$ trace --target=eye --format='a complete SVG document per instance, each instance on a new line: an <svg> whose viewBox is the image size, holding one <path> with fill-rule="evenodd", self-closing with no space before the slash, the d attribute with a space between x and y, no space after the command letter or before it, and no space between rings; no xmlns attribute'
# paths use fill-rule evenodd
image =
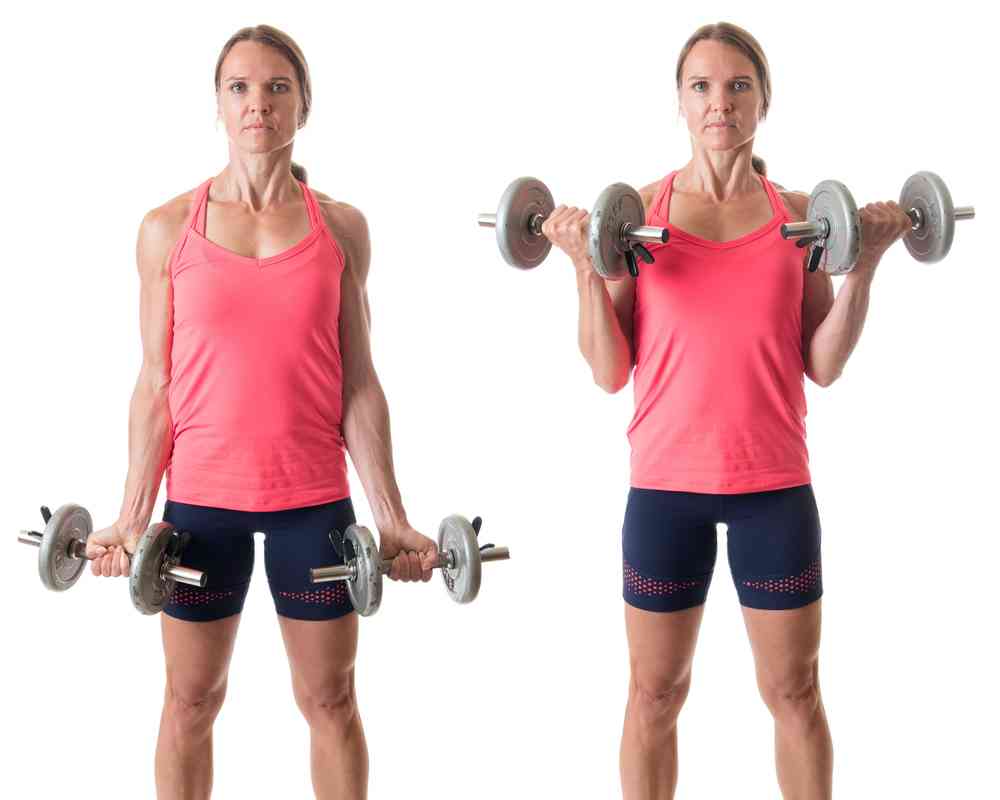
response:
<svg viewBox="0 0 1000 800"><path fill-rule="evenodd" d="M740 80L734 82L733 86L737 91L741 91L749 89L750 85L747 81L738 81ZM738 87L744 87L741 89Z"/></svg>
<svg viewBox="0 0 1000 800"><path fill-rule="evenodd" d="M284 83L272 83L272 91L275 91L279 93L288 91L290 87Z"/></svg>
<svg viewBox="0 0 1000 800"><path fill-rule="evenodd" d="M237 81L230 84L230 91L238 93L237 89L244 86L243 82Z"/></svg>
<svg viewBox="0 0 1000 800"><path fill-rule="evenodd" d="M698 87L706 86L708 82L702 81L698 81L693 84L691 88L698 92L703 91Z"/></svg>

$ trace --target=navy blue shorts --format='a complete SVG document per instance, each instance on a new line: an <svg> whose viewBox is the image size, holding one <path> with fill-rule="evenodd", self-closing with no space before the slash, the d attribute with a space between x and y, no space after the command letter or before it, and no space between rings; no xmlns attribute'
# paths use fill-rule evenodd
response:
<svg viewBox="0 0 1000 800"><path fill-rule="evenodd" d="M822 596L820 548L821 531L817 505L810 484L790 488L743 494L710 494L630 488L623 529L624 599L630 605L650 611L676 611L705 603L717 554L716 523L726 523L729 566L742 606L763 609L790 609L805 606Z"/></svg>
<svg viewBox="0 0 1000 800"><path fill-rule="evenodd" d="M190 542L183 554L183 564L207 572L208 580L204 589L178 583L163 612L170 616L187 621L211 621L241 613L253 569L255 544L253 534L259 531L265 532L265 566L272 595L278 615L302 620L327 620L341 617L353 610L344 583L310 584L309 569L344 563L329 540L329 533L333 528L342 532L356 520L350 497L326 504L278 511L260 512L238 511L166 501L163 518L179 531L190 533Z"/></svg>

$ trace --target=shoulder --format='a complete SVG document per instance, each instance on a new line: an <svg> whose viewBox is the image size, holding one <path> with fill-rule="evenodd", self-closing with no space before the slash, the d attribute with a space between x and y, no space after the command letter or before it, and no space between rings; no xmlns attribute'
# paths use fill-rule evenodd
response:
<svg viewBox="0 0 1000 800"><path fill-rule="evenodd" d="M648 210L653 202L663 182L667 178L661 178L640 188L638 192L643 203L643 207Z"/></svg>
<svg viewBox="0 0 1000 800"><path fill-rule="evenodd" d="M803 192L785 189L782 185L772 180L771 183L777 191L790 215L797 221L805 220L809 201L809 195Z"/></svg>
<svg viewBox="0 0 1000 800"><path fill-rule="evenodd" d="M366 219L360 210L347 203L335 200L323 193L313 190L325 222L330 230L334 235L338 242L356 245L368 242L368 228Z"/></svg>
<svg viewBox="0 0 1000 800"><path fill-rule="evenodd" d="M163 204L146 212L140 224L138 243L141 270L145 264L152 268L165 267L167 257L178 241L182 234L197 192L196 188L175 197Z"/></svg>
<svg viewBox="0 0 1000 800"><path fill-rule="evenodd" d="M312 188L325 223L333 237L343 251L348 267L360 269L362 273L367 274L370 247L369 234L367 222L361 211L348 203L336 200Z"/></svg>

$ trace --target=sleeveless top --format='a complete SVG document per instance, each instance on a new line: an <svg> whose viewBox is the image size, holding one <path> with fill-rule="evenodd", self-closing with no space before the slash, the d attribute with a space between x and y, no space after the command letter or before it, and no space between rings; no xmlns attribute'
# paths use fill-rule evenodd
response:
<svg viewBox="0 0 1000 800"><path fill-rule="evenodd" d="M665 178L647 214L647 224L670 228L668 244L649 246L656 262L643 266L635 285L634 326L634 415L627 430L631 448L631 485L640 488L730 494L785 488L810 483L805 426L804 362L802 347L803 254L793 241L781 238L779 225L791 219L772 184L760 175L772 208L773 218L760 228L729 242L716 242L690 234L668 223L674 171Z"/></svg>
<svg viewBox="0 0 1000 800"><path fill-rule="evenodd" d="M177 502L247 511L267 511L317 505L349 496L344 443L341 430L342 368L339 337L340 288L345 256L327 227L311 189L299 182L312 230L303 240L281 253L261 259L239 255L205 238L205 219L210 180L198 187L186 228L172 255L169 267L173 293L173 329L169 397L173 429L173 448L167 469L167 499Z"/></svg>

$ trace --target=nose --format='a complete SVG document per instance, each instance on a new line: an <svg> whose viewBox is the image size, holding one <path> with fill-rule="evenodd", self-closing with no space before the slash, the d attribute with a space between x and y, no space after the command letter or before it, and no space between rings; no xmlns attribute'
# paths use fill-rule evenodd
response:
<svg viewBox="0 0 1000 800"><path fill-rule="evenodd" d="M271 106L263 89L258 88L248 90L247 96L248 110L251 113L258 113L262 115L270 114Z"/></svg>

